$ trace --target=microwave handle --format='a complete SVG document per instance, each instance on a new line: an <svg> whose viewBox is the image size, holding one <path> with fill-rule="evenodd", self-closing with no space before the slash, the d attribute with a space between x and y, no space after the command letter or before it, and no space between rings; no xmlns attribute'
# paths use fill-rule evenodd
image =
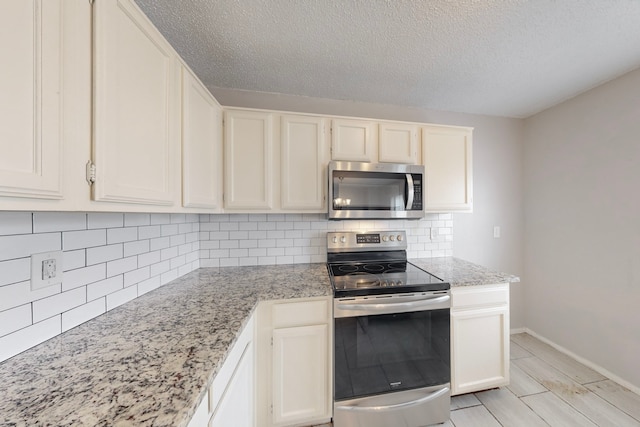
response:
<svg viewBox="0 0 640 427"><path fill-rule="evenodd" d="M406 209L407 211L411 210L413 204L414 194L414 187L413 178L411 174L406 174L407 192L407 200Z"/></svg>

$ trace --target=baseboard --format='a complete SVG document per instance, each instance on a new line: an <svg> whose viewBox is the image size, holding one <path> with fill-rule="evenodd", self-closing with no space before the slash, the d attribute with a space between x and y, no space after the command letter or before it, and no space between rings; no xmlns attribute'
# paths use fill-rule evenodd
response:
<svg viewBox="0 0 640 427"><path fill-rule="evenodd" d="M625 380L602 367L588 360L559 345L543 336L528 328L519 328L517 330L528 334L551 346L557 350L567 355L604 376L630 390L635 393L640 395L640 387L637 386ZM514 333L513 329L510 333ZM515 332L516 334L521 332Z"/></svg>
<svg viewBox="0 0 640 427"><path fill-rule="evenodd" d="M527 329L523 327L519 328L515 328L510 330L510 334L512 335L514 334L523 333L527 332Z"/></svg>

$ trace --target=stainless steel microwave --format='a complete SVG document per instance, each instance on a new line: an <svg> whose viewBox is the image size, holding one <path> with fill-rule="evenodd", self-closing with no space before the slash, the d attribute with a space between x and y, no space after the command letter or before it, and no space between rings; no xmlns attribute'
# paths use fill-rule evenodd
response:
<svg viewBox="0 0 640 427"><path fill-rule="evenodd" d="M329 219L418 219L424 217L423 206L423 190L424 166L403 164L332 161L329 165L328 175L329 179Z"/></svg>

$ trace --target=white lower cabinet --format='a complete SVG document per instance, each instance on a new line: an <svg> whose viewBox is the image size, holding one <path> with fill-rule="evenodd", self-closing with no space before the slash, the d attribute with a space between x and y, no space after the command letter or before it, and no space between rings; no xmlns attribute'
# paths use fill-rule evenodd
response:
<svg viewBox="0 0 640 427"><path fill-rule="evenodd" d="M507 385L509 380L509 284L498 284L483 286L472 286L452 288L451 326L452 396Z"/></svg>
<svg viewBox="0 0 640 427"><path fill-rule="evenodd" d="M256 388L255 375L255 345L254 341L256 317L254 312L229 352L225 361L208 389L204 398L189 423L187 427L255 427L255 392Z"/></svg>
<svg viewBox="0 0 640 427"><path fill-rule="evenodd" d="M257 392L256 425L260 427L283 426L305 426L319 424L330 421L332 412L332 367L331 300L328 296L320 298L262 303L258 311L259 324L257 334L257 377L258 387Z"/></svg>

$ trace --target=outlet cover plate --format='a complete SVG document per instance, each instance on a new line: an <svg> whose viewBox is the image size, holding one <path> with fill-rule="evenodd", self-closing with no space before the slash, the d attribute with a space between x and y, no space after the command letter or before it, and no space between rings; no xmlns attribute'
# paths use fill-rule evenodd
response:
<svg viewBox="0 0 640 427"><path fill-rule="evenodd" d="M62 283L63 277L63 251L55 251L53 252L49 252L36 254L32 254L31 259L31 290L33 291L54 285Z"/></svg>

